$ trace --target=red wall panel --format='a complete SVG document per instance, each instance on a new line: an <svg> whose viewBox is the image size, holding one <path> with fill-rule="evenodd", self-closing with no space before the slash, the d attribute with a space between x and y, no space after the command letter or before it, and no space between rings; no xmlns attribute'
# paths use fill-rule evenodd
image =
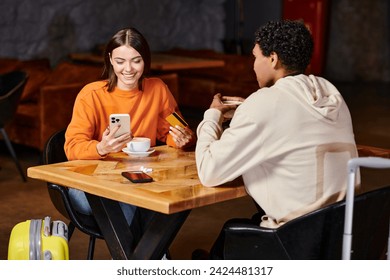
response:
<svg viewBox="0 0 390 280"><path fill-rule="evenodd" d="M328 12L329 0L283 0L283 10L282 15L283 19L302 20L311 32L314 40L314 48L312 60L307 70L308 73L318 75L322 75L324 70L325 58L326 38L328 19Z"/></svg>

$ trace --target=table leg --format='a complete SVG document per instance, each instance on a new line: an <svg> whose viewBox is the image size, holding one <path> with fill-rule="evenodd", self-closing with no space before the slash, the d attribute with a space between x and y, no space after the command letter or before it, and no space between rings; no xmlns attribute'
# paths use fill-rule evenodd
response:
<svg viewBox="0 0 390 280"><path fill-rule="evenodd" d="M173 240L184 223L189 214L191 210L186 210L188 211L184 211L172 214L166 214L155 212L149 224L140 241L134 251L132 259L161 259L163 255L167 252Z"/></svg>
<svg viewBox="0 0 390 280"><path fill-rule="evenodd" d="M129 259L132 254L131 248L133 247L133 236L118 202L116 201L104 198L87 193L85 193L94 215L95 219L98 224L113 259Z"/></svg>
<svg viewBox="0 0 390 280"><path fill-rule="evenodd" d="M191 210L179 212L170 215L157 212L153 212L148 225L138 243L134 245L134 238L118 202L116 201L86 193L87 198L89 202L95 218L101 230L109 250L113 259L161 259L168 249L170 245L188 216ZM134 251L130 248L134 248L135 245Z"/></svg>

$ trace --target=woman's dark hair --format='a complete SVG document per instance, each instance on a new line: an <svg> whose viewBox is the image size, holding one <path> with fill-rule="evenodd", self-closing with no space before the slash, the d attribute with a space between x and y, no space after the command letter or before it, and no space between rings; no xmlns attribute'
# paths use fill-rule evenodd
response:
<svg viewBox="0 0 390 280"><path fill-rule="evenodd" d="M133 48L139 52L144 62L144 70L142 75L139 81L139 87L141 90L142 81L145 76L149 74L151 62L151 55L149 46L146 40L142 34L138 30L134 28L127 28L119 31L115 34L107 44L105 48L104 55L104 64L103 77L108 79L107 83L108 91L112 92L117 84L117 78L114 71L113 67L110 61L110 56L113 50L121 46L127 45Z"/></svg>
<svg viewBox="0 0 390 280"><path fill-rule="evenodd" d="M303 23L299 21L284 20L282 21L271 21L257 30L255 34L255 41L259 46L264 56L270 56L271 52L275 52L278 56L282 64L287 70L300 73L304 73L311 60L313 49L313 40L310 32Z"/></svg>

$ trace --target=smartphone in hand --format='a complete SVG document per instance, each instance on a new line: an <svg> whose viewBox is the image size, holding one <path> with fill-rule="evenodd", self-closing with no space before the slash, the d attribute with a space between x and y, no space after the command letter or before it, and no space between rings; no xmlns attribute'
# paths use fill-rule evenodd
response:
<svg viewBox="0 0 390 280"><path fill-rule="evenodd" d="M121 173L122 175L123 176L129 180L134 183L143 183L152 182L153 180L153 178L147 174L141 171L129 171L127 172L123 172Z"/></svg>
<svg viewBox="0 0 390 280"><path fill-rule="evenodd" d="M111 114L109 118L109 124L110 132L116 125L120 124L121 125L119 129L115 134L115 137L118 137L126 133L129 133L130 131L130 115L128 114Z"/></svg>
<svg viewBox="0 0 390 280"><path fill-rule="evenodd" d="M230 100L223 100L222 103L224 105L239 105L243 103L242 101Z"/></svg>

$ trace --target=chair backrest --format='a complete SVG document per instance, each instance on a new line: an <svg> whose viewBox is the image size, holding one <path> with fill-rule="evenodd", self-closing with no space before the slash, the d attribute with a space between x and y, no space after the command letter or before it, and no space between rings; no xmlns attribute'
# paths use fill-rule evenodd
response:
<svg viewBox="0 0 390 280"><path fill-rule="evenodd" d="M45 164L49 164L67 161L67 158L64 150L65 138L65 129L62 129L51 136L46 143L43 154L43 163Z"/></svg>
<svg viewBox="0 0 390 280"><path fill-rule="evenodd" d="M28 79L28 75L22 71L13 71L0 75L0 127L4 127L9 121L11 121L17 109L18 104L22 95L24 88Z"/></svg>
<svg viewBox="0 0 390 280"><path fill-rule="evenodd" d="M61 214L72 222L78 229L87 234L99 238L103 238L99 228L93 216L89 215L85 215L76 211L71 204L67 188L63 186L55 184L49 182L47 183L49 195L54 206ZM50 164L67 161L67 158L64 150L65 136L65 128L53 134L48 140L43 151L43 164Z"/></svg>
<svg viewBox="0 0 390 280"><path fill-rule="evenodd" d="M345 209L345 201L341 201L292 220L276 229L262 228L248 220L229 220L224 226L223 231L224 237L223 258L230 259L341 259ZM352 259L383 259L385 255L389 233L390 203L390 185L355 197L353 225Z"/></svg>
<svg viewBox="0 0 390 280"><path fill-rule="evenodd" d="M66 157L64 149L65 137L65 128L53 134L48 140L43 151L43 157L42 155L43 164L49 164L67 161L67 157ZM64 216L69 219L70 219L67 208L65 204L64 197L67 198L67 188L53 184L49 182L47 184L50 197L55 208ZM55 185L55 190L52 189Z"/></svg>

